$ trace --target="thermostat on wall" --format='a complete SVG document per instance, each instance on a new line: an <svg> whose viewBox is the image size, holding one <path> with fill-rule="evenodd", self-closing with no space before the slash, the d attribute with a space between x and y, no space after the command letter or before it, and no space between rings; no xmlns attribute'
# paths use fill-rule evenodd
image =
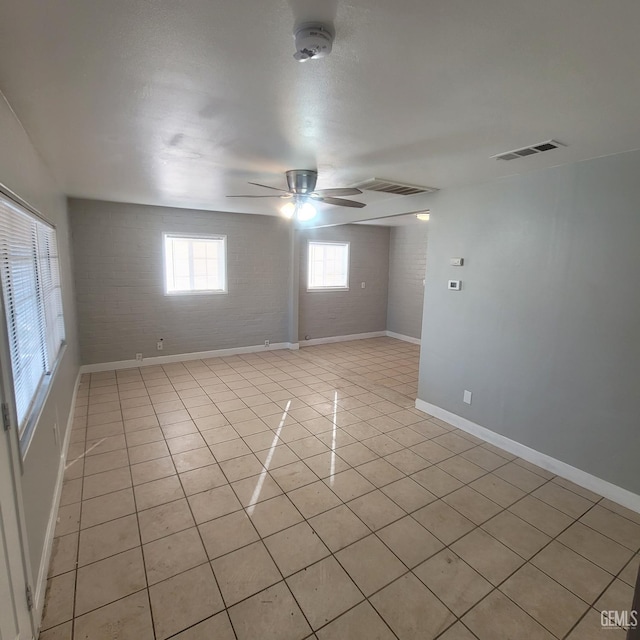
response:
<svg viewBox="0 0 640 640"><path fill-rule="evenodd" d="M461 280L449 280L448 283L448 289L451 290L457 290L455 291L461 290L462 286L462 284Z"/></svg>

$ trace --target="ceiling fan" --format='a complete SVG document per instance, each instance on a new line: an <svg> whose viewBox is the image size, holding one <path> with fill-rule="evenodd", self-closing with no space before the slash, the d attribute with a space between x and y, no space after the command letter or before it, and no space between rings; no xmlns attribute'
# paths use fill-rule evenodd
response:
<svg viewBox="0 0 640 640"><path fill-rule="evenodd" d="M288 170L286 174L288 189L286 190L251 182L249 184L281 192L277 195L234 195L226 197L247 198L279 198L289 200L281 209L281 213L286 217L304 221L312 219L316 214L315 201L331 205L358 208L366 207L365 203L347 199L340 196L347 196L361 194L362 190L355 188L339 188L315 190L317 179L317 170Z"/></svg>

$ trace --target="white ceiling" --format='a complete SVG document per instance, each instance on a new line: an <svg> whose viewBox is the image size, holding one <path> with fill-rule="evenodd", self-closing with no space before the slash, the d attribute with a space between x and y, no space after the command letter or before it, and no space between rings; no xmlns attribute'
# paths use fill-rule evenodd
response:
<svg viewBox="0 0 640 640"><path fill-rule="evenodd" d="M637 0L355 0L344 2L312 0L153 0L2 0L0 7L0 86L64 191L73 196L228 211L276 213L279 200L228 200L224 194L263 193L248 180L284 187L284 170L292 168L319 168L319 188L350 185L371 176L445 188L640 147L638 48L640 4ZM293 61L293 23L313 19L334 20L337 35L331 57L302 64ZM388 199L369 195L366 210L336 209L326 219L347 221L421 208L422 197ZM513 162L492 161L488 156L551 138L559 139L569 147Z"/></svg>

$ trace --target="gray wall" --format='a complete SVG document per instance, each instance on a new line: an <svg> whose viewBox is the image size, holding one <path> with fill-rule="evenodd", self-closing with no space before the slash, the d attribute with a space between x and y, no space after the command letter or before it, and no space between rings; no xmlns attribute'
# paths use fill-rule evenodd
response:
<svg viewBox="0 0 640 640"><path fill-rule="evenodd" d="M303 231L300 235L299 333L301 347L307 335L311 339L333 336L338 336L386 330L386 326L389 256L389 228L366 225L344 225ZM350 241L350 270L349 275L350 287L348 291L307 292L308 240L329 241ZM365 282L365 288L361 289L361 282Z"/></svg>
<svg viewBox="0 0 640 640"><path fill-rule="evenodd" d="M419 339L421 334L424 294L424 286L427 251L428 230L430 222L417 222L410 225L391 228L389 259L389 293L387 317L387 329L392 332Z"/></svg>
<svg viewBox="0 0 640 640"><path fill-rule="evenodd" d="M640 383L640 179L640 151L560 167L472 187L439 192L431 201L430 241L427 270L418 397L635 493L640 493L640 424L638 406ZM450 277L463 279L462 292L448 292L445 285ZM448 257L464 256L464 268L448 267ZM471 407L461 402L465 388L474 393Z"/></svg>
<svg viewBox="0 0 640 640"><path fill-rule="evenodd" d="M16 117L0 93L0 183L35 208L50 222L56 226L60 257L60 264L67 347L55 376L24 463L21 486L32 574L31 578L34 588L44 549L46 531L53 505L55 488L61 461L61 450L54 438L53 424L58 423L62 441L64 439L78 368L78 350L66 204L64 199Z"/></svg>
<svg viewBox="0 0 640 640"><path fill-rule="evenodd" d="M96 201L71 199L69 203L71 218L75 264L76 287L82 363L94 363L133 359L139 351L145 357L186 353L263 344L266 339L274 343L288 341L288 308L290 265L289 261L290 239L287 221L269 216L219 213ZM164 291L162 232L214 233L227 235L227 261L228 293L217 295L165 296ZM164 351L155 350L158 338L164 338Z"/></svg>

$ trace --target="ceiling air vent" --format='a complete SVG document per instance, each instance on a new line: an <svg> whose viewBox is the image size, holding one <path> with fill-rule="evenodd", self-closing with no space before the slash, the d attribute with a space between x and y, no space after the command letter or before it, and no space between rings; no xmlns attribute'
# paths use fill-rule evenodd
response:
<svg viewBox="0 0 640 640"><path fill-rule="evenodd" d="M530 146L491 156L492 159L503 160L512 160L552 150L557 148L567 146L564 144L555 140L550 140Z"/></svg>
<svg viewBox="0 0 640 640"><path fill-rule="evenodd" d="M436 188L419 186L401 183L375 178L371 178L353 186L363 190L381 192L398 195L406 196L433 192L439 190Z"/></svg>

